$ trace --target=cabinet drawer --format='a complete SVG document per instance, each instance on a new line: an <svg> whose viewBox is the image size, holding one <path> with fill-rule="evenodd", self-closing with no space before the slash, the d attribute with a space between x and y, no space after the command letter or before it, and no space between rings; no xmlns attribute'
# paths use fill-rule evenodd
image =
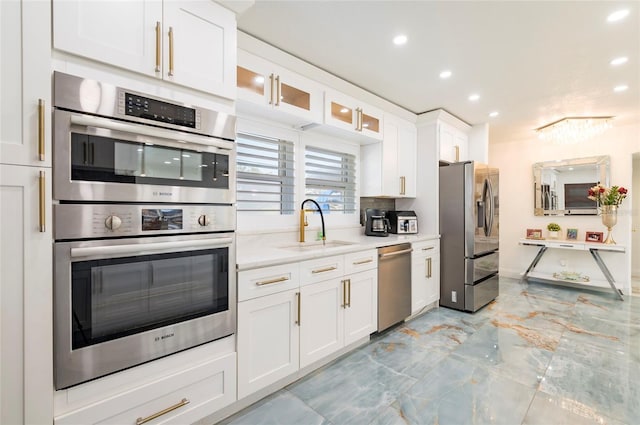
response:
<svg viewBox="0 0 640 425"><path fill-rule="evenodd" d="M412 256L415 257L423 257L431 255L439 252L440 247L440 243L439 239L435 239L437 240L432 240L413 243L412 244L413 251Z"/></svg>
<svg viewBox="0 0 640 425"><path fill-rule="evenodd" d="M334 256L304 261L300 263L300 278L301 286L343 276L344 274L344 257L340 255L338 256Z"/></svg>
<svg viewBox="0 0 640 425"><path fill-rule="evenodd" d="M377 267L377 260L378 258L376 249L372 249L364 251L347 254L344 255L344 266L345 268L344 273L349 274L367 270L376 269Z"/></svg>
<svg viewBox="0 0 640 425"><path fill-rule="evenodd" d="M166 377L152 383L122 393L86 407L55 418L54 425L79 424L136 424L139 418L148 418L158 413L164 413L149 422L154 425L173 423L192 423L236 401L236 353L231 353L222 357Z"/></svg>
<svg viewBox="0 0 640 425"><path fill-rule="evenodd" d="M272 294L299 287L300 268L298 263L287 264L267 267L251 270L242 271L238 272L238 301L242 301L254 298Z"/></svg>

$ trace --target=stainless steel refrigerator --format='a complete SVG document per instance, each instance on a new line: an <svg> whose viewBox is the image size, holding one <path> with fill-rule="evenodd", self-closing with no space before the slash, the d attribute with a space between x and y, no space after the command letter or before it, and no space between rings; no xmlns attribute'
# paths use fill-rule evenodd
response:
<svg viewBox="0 0 640 425"><path fill-rule="evenodd" d="M499 293L498 277L499 255L499 174L497 168L471 161L439 166L439 220L441 239L441 289L440 305L464 311L475 312L496 298Z"/></svg>

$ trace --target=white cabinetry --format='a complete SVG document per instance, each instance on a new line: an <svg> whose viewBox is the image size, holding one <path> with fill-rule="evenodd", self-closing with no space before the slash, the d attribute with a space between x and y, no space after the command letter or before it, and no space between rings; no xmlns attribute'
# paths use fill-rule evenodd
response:
<svg viewBox="0 0 640 425"><path fill-rule="evenodd" d="M468 152L468 134L445 122L439 122L438 125L439 149L440 153L439 158L442 161L451 163L454 162L465 161L469 159Z"/></svg>
<svg viewBox="0 0 640 425"><path fill-rule="evenodd" d="M428 305L440 299L440 285L439 262L440 257L439 246L439 240L431 240L422 242L412 243L413 252L412 257L412 314L415 314Z"/></svg>
<svg viewBox="0 0 640 425"><path fill-rule="evenodd" d="M348 134L365 136L364 140L368 139L370 142L383 139L383 112L380 110L355 99L338 92L330 90L325 90L324 113L324 124L344 130Z"/></svg>
<svg viewBox="0 0 640 425"><path fill-rule="evenodd" d="M364 145L361 148L361 196L381 196L399 198L416 196L417 137L417 132L415 124L385 113L384 120L384 140L380 143Z"/></svg>
<svg viewBox="0 0 640 425"><path fill-rule="evenodd" d="M285 69L259 57L242 50L238 50L237 80L239 109L254 114L270 116L280 121L292 124L298 127L313 123L323 123L323 88L320 84Z"/></svg>
<svg viewBox="0 0 640 425"><path fill-rule="evenodd" d="M193 423L236 401L236 356L233 337L223 339L140 366L65 390L59 391L58 409L62 411L55 415L55 425L89 424L126 424L145 423L145 419L153 420L153 424ZM162 377L154 379L148 377L156 374Z"/></svg>
<svg viewBox="0 0 640 425"><path fill-rule="evenodd" d="M296 372L377 331L377 250L368 250L360 252L238 272L238 397L242 398Z"/></svg>
<svg viewBox="0 0 640 425"><path fill-rule="evenodd" d="M46 1L0 1L0 61L2 68L0 75L0 376L0 424L40 424L51 423L53 414L52 325L52 261L51 202L50 95L51 91L50 6Z"/></svg>
<svg viewBox="0 0 640 425"><path fill-rule="evenodd" d="M235 14L212 1L142 0L133 2L53 0L53 48L74 54L206 92L231 99L235 98L236 35Z"/></svg>
<svg viewBox="0 0 640 425"><path fill-rule="evenodd" d="M300 295L299 291L298 264L289 264L239 272L238 277L238 398L242 398L270 384L299 370L299 328L298 319Z"/></svg>

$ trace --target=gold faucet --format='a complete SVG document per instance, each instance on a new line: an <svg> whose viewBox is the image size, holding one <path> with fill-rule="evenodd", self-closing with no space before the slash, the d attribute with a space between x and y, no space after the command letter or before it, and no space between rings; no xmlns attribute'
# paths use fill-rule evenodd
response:
<svg viewBox="0 0 640 425"><path fill-rule="evenodd" d="M323 214L322 209L316 201L312 199L307 199L302 202L301 207L300 213L299 232L299 242L305 242L305 228L308 224L306 217L305 212L311 212L314 210L305 210L304 206L306 202L312 202L316 206L321 218L322 226L322 240L324 245L326 239L325 226Z"/></svg>

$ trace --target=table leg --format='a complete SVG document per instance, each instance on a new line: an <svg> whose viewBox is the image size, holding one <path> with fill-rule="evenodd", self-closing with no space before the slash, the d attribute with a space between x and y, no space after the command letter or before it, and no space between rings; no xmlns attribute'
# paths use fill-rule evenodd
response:
<svg viewBox="0 0 640 425"><path fill-rule="evenodd" d="M618 289L615 285L614 279L606 265L599 255L598 250L593 248L588 248L591 254L599 267L605 276L611 287L616 294L620 299L620 300L624 301L622 291Z"/></svg>
<svg viewBox="0 0 640 425"><path fill-rule="evenodd" d="M542 257L545 252L546 252L547 248L546 246L541 246L538 252L533 260L529 266L526 270L521 279L521 281L525 280L527 277L529 272L534 269Z"/></svg>

